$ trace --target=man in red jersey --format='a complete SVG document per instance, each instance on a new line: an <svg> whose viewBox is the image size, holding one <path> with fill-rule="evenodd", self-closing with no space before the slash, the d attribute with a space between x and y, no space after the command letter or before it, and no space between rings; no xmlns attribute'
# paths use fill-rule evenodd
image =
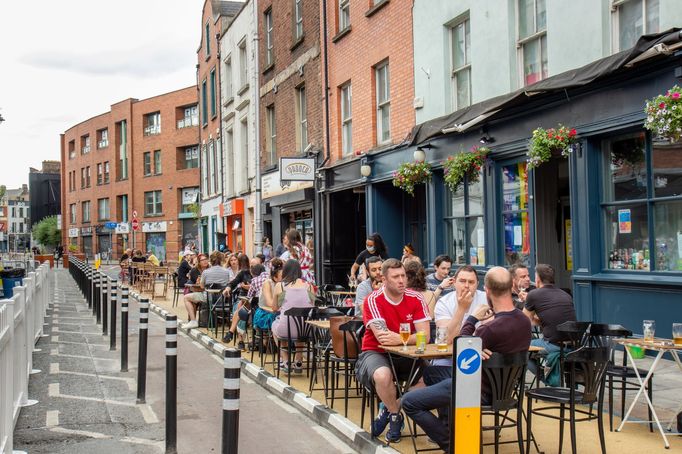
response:
<svg viewBox="0 0 682 454"><path fill-rule="evenodd" d="M363 318L366 329L362 344L362 351L356 363L356 375L359 382L370 389L374 388L382 403L377 417L372 423L372 436L379 436L390 425L385 439L390 442L396 442L400 440L403 418L399 411L393 374L387 354L380 345L403 345L399 333L400 323L410 323L411 334L407 344L415 344L415 332L423 330L429 342L429 310L420 293L405 288L407 280L403 264L395 259L388 259L382 263L383 286L369 295L363 305ZM412 359L393 357L394 365L399 379L406 379L412 365Z"/></svg>

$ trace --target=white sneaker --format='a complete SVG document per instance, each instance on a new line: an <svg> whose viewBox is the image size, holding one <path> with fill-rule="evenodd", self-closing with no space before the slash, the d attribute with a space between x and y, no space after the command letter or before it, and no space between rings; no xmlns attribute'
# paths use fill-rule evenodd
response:
<svg viewBox="0 0 682 454"><path fill-rule="evenodd" d="M192 320L188 322L183 326L186 329L198 328L198 323L196 320Z"/></svg>

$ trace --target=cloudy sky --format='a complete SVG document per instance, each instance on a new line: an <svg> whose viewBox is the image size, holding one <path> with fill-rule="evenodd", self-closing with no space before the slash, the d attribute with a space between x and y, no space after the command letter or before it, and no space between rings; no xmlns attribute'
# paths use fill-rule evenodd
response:
<svg viewBox="0 0 682 454"><path fill-rule="evenodd" d="M12 189L28 182L28 167L40 168L42 160L60 160L59 135L74 124L109 110L110 105L128 97L142 99L195 84L196 50L200 41L202 0L118 0L110 3L100 0L24 1L6 0L0 9L0 114L5 120L0 126L0 183Z"/></svg>

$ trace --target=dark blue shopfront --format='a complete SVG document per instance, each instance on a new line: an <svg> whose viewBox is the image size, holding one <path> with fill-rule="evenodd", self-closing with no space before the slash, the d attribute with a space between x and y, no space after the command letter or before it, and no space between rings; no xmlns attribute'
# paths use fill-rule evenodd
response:
<svg viewBox="0 0 682 454"><path fill-rule="evenodd" d="M616 71L580 87L537 94L458 134L441 134L428 140L433 148L426 150L426 159L432 166L434 177L411 197L391 185L392 172L403 162L412 160L416 145L369 154L361 159L373 169L369 178L360 177L360 159L341 163L328 172L321 193L326 226L323 235L323 281L341 283L354 257L364 246L365 235L377 231L386 239L391 257L399 257L404 243L412 242L425 265L431 263L437 254L448 253L458 265L471 264L483 274L488 267L523 262L532 268L538 263L550 263L557 271L557 285L572 290L580 319L622 324L640 334L643 318L657 320L657 335L671 336L671 322L682 322L682 145L655 140L643 127L645 100L665 92L678 82L674 71L682 62L679 57L670 56L651 60L621 71ZM481 128L493 139L488 163L482 170L479 180L452 194L443 184L442 163L447 157L480 143ZM531 132L538 127L555 127L558 123L577 128L579 140L568 159L555 158L533 170L527 168L526 151ZM342 205L364 211L359 222L344 210L345 218L337 217ZM344 251L342 260L338 249L342 244Z"/></svg>

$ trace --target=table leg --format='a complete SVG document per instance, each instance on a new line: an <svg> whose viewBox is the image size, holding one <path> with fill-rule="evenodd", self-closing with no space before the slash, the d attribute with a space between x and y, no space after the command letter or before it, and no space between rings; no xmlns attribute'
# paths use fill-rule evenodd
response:
<svg viewBox="0 0 682 454"><path fill-rule="evenodd" d="M676 415L682 411L682 404L680 404L677 409L674 413L667 427L668 432L672 432L672 427L676 419ZM679 354L676 350L671 350L670 352L673 358L681 372L682 372L682 362L680 359Z"/></svg>

